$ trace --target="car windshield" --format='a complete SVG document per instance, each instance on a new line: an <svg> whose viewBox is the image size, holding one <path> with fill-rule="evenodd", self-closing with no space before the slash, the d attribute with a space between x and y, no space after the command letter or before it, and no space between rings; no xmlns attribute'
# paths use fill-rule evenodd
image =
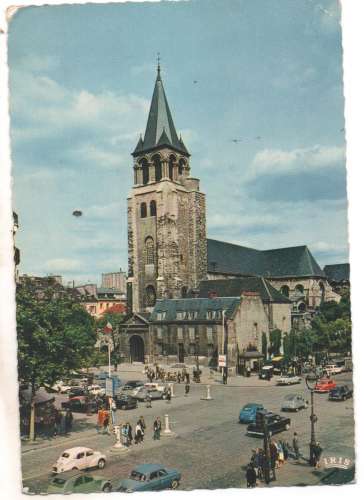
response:
<svg viewBox="0 0 364 500"><path fill-rule="evenodd" d="M246 404L243 409L246 410L251 410L257 407L257 405L251 404Z"/></svg>
<svg viewBox="0 0 364 500"><path fill-rule="evenodd" d="M146 476L140 472L133 470L130 475L130 479L132 479L138 481L144 481L146 480Z"/></svg>
<svg viewBox="0 0 364 500"><path fill-rule="evenodd" d="M66 453L66 452L62 454L62 458L69 458L70 457L69 453Z"/></svg>
<svg viewBox="0 0 364 500"><path fill-rule="evenodd" d="M290 401L294 400L296 397L295 395L287 395L285 398L285 400Z"/></svg>
<svg viewBox="0 0 364 500"><path fill-rule="evenodd" d="M66 480L62 478L57 477L55 478L54 478L52 482L53 484L53 485L61 487L62 486L65 484Z"/></svg>

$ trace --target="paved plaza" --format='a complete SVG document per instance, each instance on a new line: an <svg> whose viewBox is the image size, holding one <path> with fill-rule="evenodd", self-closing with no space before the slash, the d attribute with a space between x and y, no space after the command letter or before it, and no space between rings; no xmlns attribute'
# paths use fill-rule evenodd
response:
<svg viewBox="0 0 364 500"><path fill-rule="evenodd" d="M269 382L259 380L256 375L249 378L237 377L230 378L227 386L222 386L219 375L212 377L207 369L203 375L201 384L192 383L189 396L184 397L184 384L174 384L175 396L170 404L165 401L153 401L152 408L146 408L145 403L139 403L137 410L117 411L117 424L128 422L134 427L139 416L143 415L147 425L144 443L134 446L127 452L119 454L110 451L115 441L115 435L98 434L96 428L96 415L75 414L74 431L67 437L57 437L47 440L39 439L36 444L24 442L22 446L22 465L24 485L38 492L46 489L52 465L64 449L76 446L87 446L106 453L108 462L101 475L114 481L128 475L135 465L143 463L161 463L168 467L177 468L182 474L180 489L187 490L198 488L241 488L246 486L244 467L249 461L253 449L262 446L262 439L246 436L246 426L238 423L239 409L248 402L260 402L269 410L279 413L284 396L291 393L299 393L309 400L309 393L304 382L294 386L276 386L274 379ZM316 433L323 449L323 456L340 456L354 459L354 441L353 400L342 402L329 402L327 394L315 394L315 412L318 417ZM317 484L323 471L315 471L304 461L291 460L277 471L277 481L270 486ZM307 458L310 433L309 409L287 415L292 419L291 429L277 435L277 439L284 439L291 442L295 430L298 434L303 454ZM152 423L158 415L164 420L164 414L169 414L173 437L161 437L161 441L153 441ZM128 366L118 373L123 381L134 379L144 379L143 366ZM336 377L338 382L351 384L351 374L341 374ZM207 383L211 385L212 401L205 400Z"/></svg>

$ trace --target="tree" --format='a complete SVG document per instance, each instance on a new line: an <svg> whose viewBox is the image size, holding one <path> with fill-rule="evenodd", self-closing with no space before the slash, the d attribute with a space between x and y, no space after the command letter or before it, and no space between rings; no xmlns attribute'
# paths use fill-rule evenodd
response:
<svg viewBox="0 0 364 500"><path fill-rule="evenodd" d="M268 347L267 336L265 332L263 332L262 335L262 353L264 357L264 360L268 359L267 358L268 351Z"/></svg>
<svg viewBox="0 0 364 500"><path fill-rule="evenodd" d="M281 330L277 329L275 329L270 332L270 344L269 351L271 355L275 356L279 355L281 351L282 339L282 334Z"/></svg>
<svg viewBox="0 0 364 500"><path fill-rule="evenodd" d="M39 299L32 284L18 286L16 295L17 307L18 368L19 380L31 387L31 404L33 419L34 420L34 396L37 388L45 384L52 385L57 380L69 375L74 370L85 366L94 349L96 338L96 333L94 320L72 296L66 293L60 294L51 288L47 288ZM31 421L31 439L34 439L34 421L33 426Z"/></svg>

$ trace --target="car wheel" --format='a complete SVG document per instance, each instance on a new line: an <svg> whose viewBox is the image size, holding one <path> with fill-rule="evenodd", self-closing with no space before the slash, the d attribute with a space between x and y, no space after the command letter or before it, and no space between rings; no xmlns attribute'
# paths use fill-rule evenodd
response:
<svg viewBox="0 0 364 500"><path fill-rule="evenodd" d="M171 488L174 489L178 488L179 484L179 481L177 480L173 480L171 483Z"/></svg>
<svg viewBox="0 0 364 500"><path fill-rule="evenodd" d="M112 491L112 487L110 483L108 483L103 487L102 491L108 493Z"/></svg>
<svg viewBox="0 0 364 500"><path fill-rule="evenodd" d="M100 459L98 462L98 464L97 464L99 469L103 469L105 467L106 463L104 459Z"/></svg>
<svg viewBox="0 0 364 500"><path fill-rule="evenodd" d="M285 430L289 430L290 426L291 425L287 423L285 426Z"/></svg>

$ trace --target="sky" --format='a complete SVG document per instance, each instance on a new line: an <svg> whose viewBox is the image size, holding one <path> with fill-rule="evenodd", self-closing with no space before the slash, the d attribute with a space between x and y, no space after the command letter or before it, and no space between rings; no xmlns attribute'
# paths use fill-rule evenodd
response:
<svg viewBox="0 0 364 500"><path fill-rule="evenodd" d="M156 56L160 52L163 82L175 125L191 154L191 175L201 179L201 190L207 194L207 221L208 237L263 249L307 244L320 265L348 261L344 107L340 15L337 2L332 0L196 0L187 2L70 5L21 8L11 21L9 37L10 97L13 179L13 206L19 217L20 228L15 239L21 253L20 272L34 275L61 274L66 282L100 282L101 273L127 268L127 239L126 198L132 187L133 173L131 153L145 127L156 75ZM83 217L71 216L75 208L83 211Z"/></svg>

